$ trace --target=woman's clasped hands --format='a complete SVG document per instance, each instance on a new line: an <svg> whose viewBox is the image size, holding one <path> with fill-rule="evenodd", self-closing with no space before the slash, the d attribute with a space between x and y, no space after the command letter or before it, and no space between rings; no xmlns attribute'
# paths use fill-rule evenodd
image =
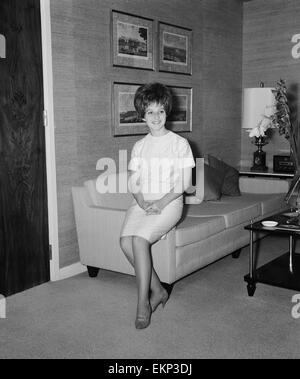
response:
<svg viewBox="0 0 300 379"><path fill-rule="evenodd" d="M160 214L162 209L163 208L159 202L159 200L155 201L143 201L141 205L140 203L141 208L144 209L147 215L153 215Z"/></svg>
<svg viewBox="0 0 300 379"><path fill-rule="evenodd" d="M159 214L161 213L161 209L158 203L156 202L152 202L145 210L147 215L152 215Z"/></svg>

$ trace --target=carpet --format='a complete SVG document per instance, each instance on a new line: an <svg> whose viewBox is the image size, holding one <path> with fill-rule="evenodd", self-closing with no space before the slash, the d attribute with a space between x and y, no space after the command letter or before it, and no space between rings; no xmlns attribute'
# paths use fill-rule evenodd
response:
<svg viewBox="0 0 300 379"><path fill-rule="evenodd" d="M255 358L300 358L300 320L292 317L292 296L297 292L258 283L254 297L248 297L244 276L248 271L248 246L242 250L239 260L228 256L202 269L175 283L171 296L164 310L160 306L153 315L151 324L146 330L136 330L134 324L136 305L135 277L102 270L96 279L90 279L86 273L58 282L50 282L7 298L7 319L0 319L0 358L45 359L85 359L89 358L112 359L148 359ZM288 250L288 239L281 237L267 237L260 242L259 264L272 258Z"/></svg>

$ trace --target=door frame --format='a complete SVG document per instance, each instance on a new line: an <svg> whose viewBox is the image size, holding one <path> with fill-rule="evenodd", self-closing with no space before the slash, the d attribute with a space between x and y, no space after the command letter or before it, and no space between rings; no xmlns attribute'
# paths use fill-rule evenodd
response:
<svg viewBox="0 0 300 379"><path fill-rule="evenodd" d="M61 279L59 263L59 250L58 227L58 215L57 194L56 171L55 138L54 106L53 103L53 79L52 56L51 25L50 0L40 0L41 25L42 43L43 73L44 103L45 134L46 160L48 211L49 243L52 248L52 258L50 261L50 281L56 281Z"/></svg>

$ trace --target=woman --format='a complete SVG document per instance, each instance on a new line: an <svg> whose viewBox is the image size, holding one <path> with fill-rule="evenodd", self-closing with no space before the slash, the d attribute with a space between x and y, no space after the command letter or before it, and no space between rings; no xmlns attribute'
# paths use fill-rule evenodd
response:
<svg viewBox="0 0 300 379"><path fill-rule="evenodd" d="M137 91L134 100L135 109L148 126L150 133L134 144L128 169L131 173L130 182L130 188L135 201L127 211L120 237L120 245L125 255L134 268L136 276L138 293L137 312L135 323L136 329L143 329L149 326L152 312L160 305L164 306L168 299L168 294L162 285L153 267L152 263L150 247L177 224L181 217L183 205L183 193L191 184L191 170L195 165L191 149L186 139L166 129L166 120L172 109L172 94L167 87L159 83L152 83L141 86Z"/></svg>

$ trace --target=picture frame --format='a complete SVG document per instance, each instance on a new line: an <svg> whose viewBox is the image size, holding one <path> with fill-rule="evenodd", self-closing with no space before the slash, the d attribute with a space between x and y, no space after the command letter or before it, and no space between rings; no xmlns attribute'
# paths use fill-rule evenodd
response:
<svg viewBox="0 0 300 379"><path fill-rule="evenodd" d="M159 44L159 60L158 65L159 71L190 75L192 74L192 30L190 29L160 22L159 23L159 29L158 33L159 39L158 46Z"/></svg>
<svg viewBox="0 0 300 379"><path fill-rule="evenodd" d="M112 113L113 125L113 136L122 136L133 135L146 134L148 133L148 129L144 121L139 118L137 113L134 107L134 96L137 90L141 84L126 83L118 82L113 83L112 93L113 115Z"/></svg>
<svg viewBox="0 0 300 379"><path fill-rule="evenodd" d="M113 10L112 11L112 29L111 33L112 39L112 58L113 66L120 66L137 69L154 70L154 26L153 28L154 21L151 19Z"/></svg>
<svg viewBox="0 0 300 379"><path fill-rule="evenodd" d="M168 116L166 126L170 130L177 132L192 132L192 110L193 96L193 92L192 88L188 87L182 87L168 86L171 90L173 96L172 101L173 104L171 114Z"/></svg>
<svg viewBox="0 0 300 379"><path fill-rule="evenodd" d="M114 137L133 135L141 135L149 133L149 130L144 121L139 118L134 107L134 96L137 89L142 85L135 83L113 82L112 87L112 133ZM192 88L188 87L182 87L168 86L172 92L173 98L173 105L171 114L167 117L166 128L175 132L192 132Z"/></svg>

